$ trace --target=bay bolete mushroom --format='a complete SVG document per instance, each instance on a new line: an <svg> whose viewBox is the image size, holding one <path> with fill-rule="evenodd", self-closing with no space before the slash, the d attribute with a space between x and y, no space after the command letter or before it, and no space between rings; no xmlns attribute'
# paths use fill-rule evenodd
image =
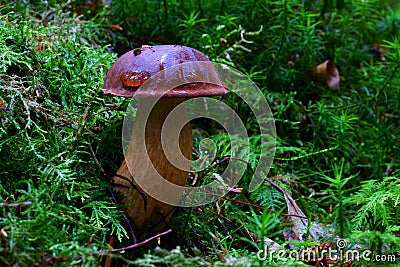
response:
<svg viewBox="0 0 400 267"><path fill-rule="evenodd" d="M180 133L176 136L170 136L170 141L178 144L166 153L162 143L162 136L169 136L168 132L162 134L164 122L171 111L183 102L183 98L223 95L227 93L227 89L223 86L218 73L206 56L197 50L188 47L176 45L161 45L159 46L147 46L128 52L120 57L113 65L106 75L103 88L104 94L118 96L139 98L139 103L129 142L129 147L125 153L125 159L112 180L115 189L122 197L120 202L126 207L126 213L131 219L136 230L160 230L171 216L174 208L173 203L164 203L146 193L146 188L155 188L162 192L162 183L152 177L159 175L169 182L177 185L184 186L187 180L188 173L192 151L192 134L190 125L187 121L187 116L184 108L178 111L180 117L176 123L176 127L172 125L173 130L180 129ZM189 82L203 79L201 75L212 76L214 82ZM176 88L164 89L174 79L178 82ZM163 192L167 194L177 194L174 199L178 202L180 197L178 192ZM142 86L149 83L155 76L158 81L148 86ZM202 68L201 62L209 63L206 68ZM158 98L153 106L154 98ZM189 74L192 79L187 79ZM184 159L180 159L183 154Z"/></svg>

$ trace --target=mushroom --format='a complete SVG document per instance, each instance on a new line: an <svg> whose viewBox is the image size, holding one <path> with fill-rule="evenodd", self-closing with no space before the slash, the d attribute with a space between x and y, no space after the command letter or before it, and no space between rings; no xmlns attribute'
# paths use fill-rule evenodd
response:
<svg viewBox="0 0 400 267"><path fill-rule="evenodd" d="M184 98L223 95L227 93L227 89L223 86L218 73L206 56L197 50L188 47L176 45L162 45L158 46L145 46L138 48L123 55L116 61L106 75L103 88L103 94L126 97L138 97L139 101L129 146L125 154L125 158L112 181L115 190L122 197L120 201L125 207L125 211L132 221L134 228L139 231L157 231L162 229L174 211L174 205L164 203L146 193L144 186L158 189L163 194L160 181L153 178L156 172L168 182L181 186L186 184L192 151L192 134L190 125L187 121L186 110L179 104L183 102ZM175 132L180 129L178 136L174 137L175 146L168 146L168 156L162 141L162 131L164 122L171 111L179 105L179 118L175 126L170 127ZM218 84L205 82L192 82L180 85L175 88L163 90L170 79L187 80L184 76L189 74L201 76L200 72L206 72L206 76L212 75L218 78ZM141 86L153 77L162 78L160 83L156 83L158 88ZM177 194L173 199L178 203L181 196L176 192L163 192L167 194ZM214 68L201 69L201 62L206 62ZM152 110L148 108L157 96L159 98ZM190 71L176 71L177 67L186 68ZM146 161L146 153L150 162ZM140 145L143 140L145 145ZM182 154L186 159L181 159ZM192 66L198 64L196 68Z"/></svg>

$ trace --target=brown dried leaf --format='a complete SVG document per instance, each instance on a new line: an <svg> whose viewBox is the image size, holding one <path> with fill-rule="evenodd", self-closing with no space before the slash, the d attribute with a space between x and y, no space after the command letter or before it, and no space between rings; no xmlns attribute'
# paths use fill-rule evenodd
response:
<svg viewBox="0 0 400 267"><path fill-rule="evenodd" d="M122 31L123 29L120 25L116 24L112 24L108 26L110 27L109 28L113 31L115 32L118 31Z"/></svg>
<svg viewBox="0 0 400 267"><path fill-rule="evenodd" d="M373 45L373 48L372 46L371 50L376 56L380 58L380 60L384 62L385 61L386 61L385 55L386 51L378 44L377 45Z"/></svg>
<svg viewBox="0 0 400 267"><path fill-rule="evenodd" d="M320 240L324 240L332 236L331 235L329 229L323 226L316 222L309 223L311 226L309 230L309 234L308 239L306 235L309 224L308 219L302 211L298 206L292 197L288 193L284 194L286 203L288 207L288 213L289 215L288 220L291 224L291 230L286 232L288 235L284 237L288 240L296 240L300 241L300 240L304 241L307 239Z"/></svg>
<svg viewBox="0 0 400 267"><path fill-rule="evenodd" d="M340 83L340 77L339 72L335 66L332 60L326 60L326 61L318 65L314 70L315 70L315 74L319 81L323 83L328 85L328 87L332 88L335 90L337 90Z"/></svg>
<svg viewBox="0 0 400 267"><path fill-rule="evenodd" d="M281 191L284 196L288 209L288 220L291 225L291 228L284 231L284 236L286 240L295 240L302 241L306 240L307 228L309 227L309 223L307 218L291 196L285 190L270 179L266 178L267 182L269 183L280 191ZM319 240L323 240L331 237L332 236L329 229L313 221L309 230L308 231L308 239Z"/></svg>

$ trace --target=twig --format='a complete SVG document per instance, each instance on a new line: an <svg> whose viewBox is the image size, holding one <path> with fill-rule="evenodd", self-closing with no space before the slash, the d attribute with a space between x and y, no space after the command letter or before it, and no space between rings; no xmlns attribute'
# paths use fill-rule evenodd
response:
<svg viewBox="0 0 400 267"><path fill-rule="evenodd" d="M292 197L281 187L269 178L265 176L265 180L270 184L280 191L291 203L293 207L297 207L296 203L293 203L294 201ZM307 217L299 215L293 214L280 214L283 216L291 216L300 218L304 219L308 219Z"/></svg>
<svg viewBox="0 0 400 267"><path fill-rule="evenodd" d="M4 207L3 206L11 208L19 207L24 206L28 206L32 204L32 202L21 202L19 203L0 203L0 207Z"/></svg>
<svg viewBox="0 0 400 267"><path fill-rule="evenodd" d="M54 126L56 127L54 128L58 128L63 127L71 124L68 122L64 122L66 123L62 123Z"/></svg>
<svg viewBox="0 0 400 267"><path fill-rule="evenodd" d="M209 155L206 155L200 165L199 168L202 169L206 161L209 157Z"/></svg>
<svg viewBox="0 0 400 267"><path fill-rule="evenodd" d="M158 234L143 241L126 247L115 249L103 251L101 251L97 254L117 253L118 252L130 250L141 246L147 243L164 235L168 234L172 232L172 229L170 229L166 231Z"/></svg>
<svg viewBox="0 0 400 267"><path fill-rule="evenodd" d="M208 207L209 212L210 212L215 215L216 215L219 221L220 217L221 219L225 220L239 231L244 238L245 236L245 235L237 224L233 221L226 217L222 215L217 213L209 208ZM221 223L222 225L222 222Z"/></svg>
<svg viewBox="0 0 400 267"><path fill-rule="evenodd" d="M89 106L90 105L86 106L85 111L83 115L81 120L81 124L78 130L77 136L78 135L81 133L83 127L84 127L86 120L87 115L88 115L89 110Z"/></svg>
<svg viewBox="0 0 400 267"><path fill-rule="evenodd" d="M288 193L281 187L269 178L267 177L265 177L265 180L270 184L280 191L283 194L290 197Z"/></svg>
<svg viewBox="0 0 400 267"><path fill-rule="evenodd" d="M111 110L118 110L122 108L127 98L126 97L120 105L110 104L105 104L106 108L106 109L101 110L101 111L96 113L95 115L110 111Z"/></svg>
<svg viewBox="0 0 400 267"><path fill-rule="evenodd" d="M87 136L87 140L89 144L89 149L92 155L93 159L95 163L100 169L104 174L105 172L97 158L93 149L92 144L91 146L91 141L90 136Z"/></svg>
<svg viewBox="0 0 400 267"><path fill-rule="evenodd" d="M172 232L172 229L170 229L166 231L158 234L147 239L143 241L126 247L115 249L107 250L103 250L91 253L92 254L88 254L92 256L101 255L106 255L112 253L117 253L122 251L126 251L137 248L149 242L162 236ZM77 260L81 259L84 256L78 256L74 257L59 257L61 258L56 257L52 257L45 259L45 262L47 266L51 265L55 262L63 262ZM40 262L37 262L38 266L40 265Z"/></svg>
<svg viewBox="0 0 400 267"><path fill-rule="evenodd" d="M213 240L211 238L211 243L215 253L219 259L220 261L225 263L227 261L225 257L224 257L222 253L218 252ZM219 241L219 246L220 244L220 242L218 238L211 232L208 233L212 236L210 237L214 238L218 243ZM226 252L226 251L223 247L223 251Z"/></svg>

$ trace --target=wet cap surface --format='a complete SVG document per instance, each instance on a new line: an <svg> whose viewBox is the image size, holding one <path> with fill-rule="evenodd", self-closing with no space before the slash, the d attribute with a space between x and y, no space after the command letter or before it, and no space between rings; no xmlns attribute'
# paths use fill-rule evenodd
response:
<svg viewBox="0 0 400 267"><path fill-rule="evenodd" d="M105 78L103 89L104 94L127 97L141 97L141 98L162 96L165 97L175 97L186 98L203 96L225 95L228 91L223 85L219 75L213 64L199 51L188 47L176 45L162 45L160 46L147 46L130 51L123 55L116 61L108 72ZM152 78L150 86L144 86L143 90L136 90L142 85ZM162 88L167 88L173 84L178 85L172 87L172 90L167 91Z"/></svg>

